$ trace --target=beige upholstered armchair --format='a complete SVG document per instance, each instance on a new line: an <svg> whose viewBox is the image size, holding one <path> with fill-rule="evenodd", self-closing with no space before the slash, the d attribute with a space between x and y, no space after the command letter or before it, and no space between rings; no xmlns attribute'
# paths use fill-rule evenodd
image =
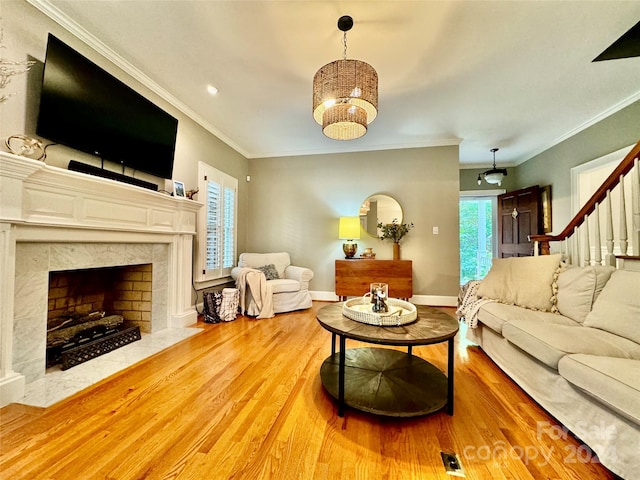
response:
<svg viewBox="0 0 640 480"><path fill-rule="evenodd" d="M238 266L232 270L231 275L240 290L244 292L245 299L241 299L241 305L244 304L244 309L242 313L251 316L261 316L261 311L264 305L268 305L270 300L273 307L273 313L282 313L311 307L312 301L309 289L309 282L314 276L313 271L308 268L290 265L290 256L286 251L277 253L242 253L239 257ZM245 283L247 269L255 270L259 268L265 276L259 281L264 281L269 288L262 290L263 294L268 291L272 297L265 302L255 298L251 288L245 288L245 285L238 285L239 281Z"/></svg>

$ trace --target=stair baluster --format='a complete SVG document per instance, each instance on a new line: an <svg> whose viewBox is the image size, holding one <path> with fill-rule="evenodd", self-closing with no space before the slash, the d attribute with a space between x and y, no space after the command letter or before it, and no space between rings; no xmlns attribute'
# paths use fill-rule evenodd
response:
<svg viewBox="0 0 640 480"><path fill-rule="evenodd" d="M595 238L594 242L596 246L595 251L595 265L602 265L602 259L601 236L600 219L600 215L599 202L597 202L595 206L594 216L595 220Z"/></svg>
<svg viewBox="0 0 640 480"><path fill-rule="evenodd" d="M624 184L624 176L621 175L619 181L620 193L619 191L620 199L620 226L620 247L621 255L626 256L628 247L628 240L627 225L625 201Z"/></svg>

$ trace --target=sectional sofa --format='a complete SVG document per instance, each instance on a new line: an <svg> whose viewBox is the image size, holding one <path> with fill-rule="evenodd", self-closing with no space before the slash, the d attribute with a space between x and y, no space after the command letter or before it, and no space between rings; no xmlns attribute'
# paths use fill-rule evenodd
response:
<svg viewBox="0 0 640 480"><path fill-rule="evenodd" d="M495 259L489 274L463 297L458 313L468 324L467 337L482 348L487 355L527 393L562 424L551 426L539 426L538 436L573 433L582 443L581 449L568 449L563 458L564 462L599 461L616 474L627 479L640 479L640 271L622 270L602 266L568 267L561 264L559 254L536 257Z"/></svg>

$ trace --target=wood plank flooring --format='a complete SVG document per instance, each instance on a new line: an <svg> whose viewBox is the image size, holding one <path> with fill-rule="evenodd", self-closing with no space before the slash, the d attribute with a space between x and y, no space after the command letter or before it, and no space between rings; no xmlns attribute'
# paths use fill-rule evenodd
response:
<svg viewBox="0 0 640 480"><path fill-rule="evenodd" d="M334 400L324 391L319 378L320 365L331 352L331 335L315 321L315 311L326 303L315 302L312 309L258 321L240 316L235 322L214 325L202 324L204 331L47 409L12 404L0 410L0 477L4 479L275 479L290 480L357 479L368 480L451 479L442 466L440 451L457 452L468 479L612 479L616 478L593 458L578 462L573 454L583 446L572 437L557 439L536 433L538 422L556 423L491 362L481 350L467 346L460 333L456 340L455 415L451 417L442 412L414 419L394 419L373 416L347 408L345 418L338 417ZM414 349L414 353L446 371L446 343ZM366 345L347 341L347 348Z"/></svg>

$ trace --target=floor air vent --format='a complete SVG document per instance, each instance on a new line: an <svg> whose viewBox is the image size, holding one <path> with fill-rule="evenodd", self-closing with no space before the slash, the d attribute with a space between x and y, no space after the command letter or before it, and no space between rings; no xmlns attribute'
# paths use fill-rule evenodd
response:
<svg viewBox="0 0 640 480"><path fill-rule="evenodd" d="M446 470L447 474L458 477L465 477L465 475L462 466L455 453L441 452L442 460Z"/></svg>

